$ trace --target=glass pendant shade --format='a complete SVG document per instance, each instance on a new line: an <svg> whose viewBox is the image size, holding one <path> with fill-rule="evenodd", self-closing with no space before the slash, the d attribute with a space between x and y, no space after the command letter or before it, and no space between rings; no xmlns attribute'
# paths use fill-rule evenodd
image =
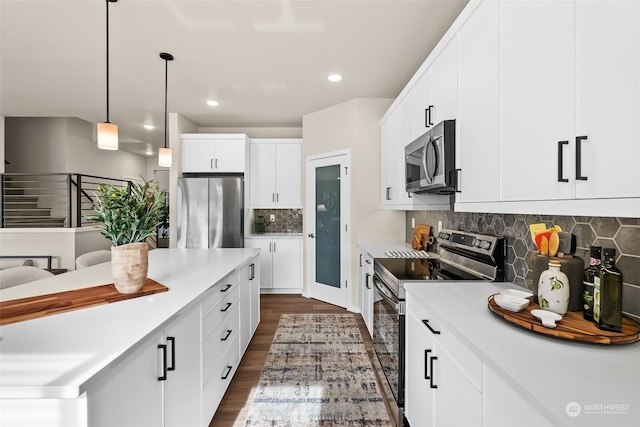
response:
<svg viewBox="0 0 640 427"><path fill-rule="evenodd" d="M161 167L171 167L172 165L172 149L168 148L161 148L159 149L158 160L158 165Z"/></svg>
<svg viewBox="0 0 640 427"><path fill-rule="evenodd" d="M106 122L102 123L97 123L97 140L98 148L106 150L118 150L118 126L113 123Z"/></svg>

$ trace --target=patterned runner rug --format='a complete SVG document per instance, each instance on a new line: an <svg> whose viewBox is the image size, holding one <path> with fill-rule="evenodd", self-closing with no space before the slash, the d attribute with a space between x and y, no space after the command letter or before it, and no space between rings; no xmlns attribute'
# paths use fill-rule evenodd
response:
<svg viewBox="0 0 640 427"><path fill-rule="evenodd" d="M389 418L355 318L353 314L282 314L247 418L246 426L393 426Z"/></svg>

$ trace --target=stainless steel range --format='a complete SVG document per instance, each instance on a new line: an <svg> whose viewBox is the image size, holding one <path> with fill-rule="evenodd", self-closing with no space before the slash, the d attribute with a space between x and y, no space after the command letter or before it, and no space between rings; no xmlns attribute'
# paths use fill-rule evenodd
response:
<svg viewBox="0 0 640 427"><path fill-rule="evenodd" d="M427 285L436 281L502 281L504 276L505 241L501 238L474 233L444 229L437 234L437 252L413 251L389 251L385 253L386 258L375 258L374 263L374 280L375 289L373 335L373 346L387 383L382 387L392 395L387 397L389 401L395 400L398 412L394 414L398 426L407 425L403 412L404 405L405 361L404 355L405 341L405 283L423 283Z"/></svg>

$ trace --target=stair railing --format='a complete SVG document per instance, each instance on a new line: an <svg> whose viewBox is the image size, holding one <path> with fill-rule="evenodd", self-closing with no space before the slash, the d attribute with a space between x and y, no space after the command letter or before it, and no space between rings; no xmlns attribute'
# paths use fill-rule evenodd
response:
<svg viewBox="0 0 640 427"><path fill-rule="evenodd" d="M100 184L111 184L122 187L131 181L84 174L54 173L47 174L43 173L36 174L24 173L6 173L1 175L0 184L0 228L82 227L94 224L86 220L86 216L93 214L93 195Z"/></svg>

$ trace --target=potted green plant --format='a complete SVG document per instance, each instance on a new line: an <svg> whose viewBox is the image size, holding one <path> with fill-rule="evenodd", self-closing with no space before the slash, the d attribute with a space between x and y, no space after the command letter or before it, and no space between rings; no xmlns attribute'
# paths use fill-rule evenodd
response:
<svg viewBox="0 0 640 427"><path fill-rule="evenodd" d="M145 181L141 183L129 182L123 186L118 186L110 184L101 184L97 188L93 205L96 214L86 217L91 221L98 223L104 236L112 242L111 254L112 272L115 288L122 293L133 293L139 291L144 285L148 269L148 245L145 240L156 233L157 227L162 223L162 211L165 205L166 193L153 181Z"/></svg>

